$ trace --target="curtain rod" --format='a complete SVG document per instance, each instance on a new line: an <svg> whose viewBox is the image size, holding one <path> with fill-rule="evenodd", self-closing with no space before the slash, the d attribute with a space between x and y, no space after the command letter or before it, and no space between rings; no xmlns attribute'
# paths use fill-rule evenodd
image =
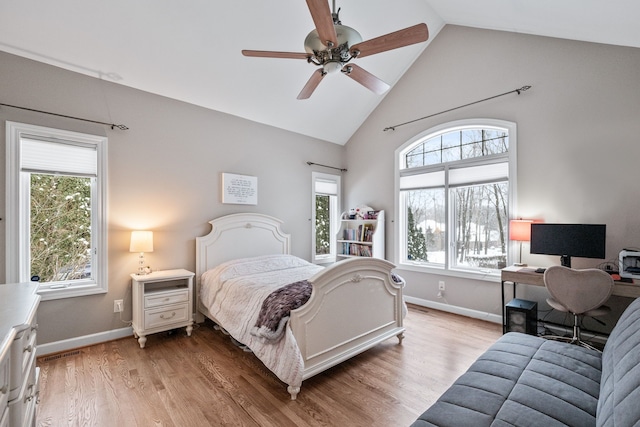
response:
<svg viewBox="0 0 640 427"><path fill-rule="evenodd" d="M347 172L347 169L330 166L325 165L311 162L305 162L310 166L315 165L327 168L329 168L341 171L342 172Z"/></svg>
<svg viewBox="0 0 640 427"><path fill-rule="evenodd" d="M520 88L487 98L466 104L446 110L413 120L407 122L384 128L383 131L394 130L398 127L413 123L422 120L459 109L479 103L493 99L513 93L517 93L519 95L523 92L531 88L533 86L527 85Z"/></svg>
<svg viewBox="0 0 640 427"><path fill-rule="evenodd" d="M99 124L106 125L111 127L111 129L117 128L121 130L126 130L130 129L126 126L121 124L116 124L103 122L81 118L55 113L48 112L40 110L23 107L2 103L0 103L0 106L4 106L28 111L41 113L60 117L78 120L93 123Z"/></svg>

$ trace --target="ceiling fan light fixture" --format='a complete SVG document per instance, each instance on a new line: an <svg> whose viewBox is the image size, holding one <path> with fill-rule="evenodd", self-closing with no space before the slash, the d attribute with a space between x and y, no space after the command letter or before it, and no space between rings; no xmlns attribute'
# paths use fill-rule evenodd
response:
<svg viewBox="0 0 640 427"><path fill-rule="evenodd" d="M323 64L323 70L328 74L332 74L336 73L340 70L341 70L343 65L341 62L337 61L330 61Z"/></svg>
<svg viewBox="0 0 640 427"><path fill-rule="evenodd" d="M334 25L337 38L338 46L331 46L334 48L347 44L348 48L358 43L362 42L362 37L356 30L350 27L342 25ZM327 41L321 41L316 28L309 33L305 39L304 44L306 52L312 54L315 52L323 51L328 49Z"/></svg>

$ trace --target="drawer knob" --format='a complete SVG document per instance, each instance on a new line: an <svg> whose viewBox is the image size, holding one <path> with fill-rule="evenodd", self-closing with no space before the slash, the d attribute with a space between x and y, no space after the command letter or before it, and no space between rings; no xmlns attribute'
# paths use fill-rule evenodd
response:
<svg viewBox="0 0 640 427"><path fill-rule="evenodd" d="M23 352L31 352L33 350L33 346L32 345L28 345L28 346L24 348Z"/></svg>
<svg viewBox="0 0 640 427"><path fill-rule="evenodd" d="M5 384L0 390L0 394L6 394L8 391L8 384Z"/></svg>
<svg viewBox="0 0 640 427"><path fill-rule="evenodd" d="M160 315L160 318L163 319L170 319L174 317L175 317L176 313L175 311L173 312L172 312L170 316L165 316L165 314L164 313Z"/></svg>

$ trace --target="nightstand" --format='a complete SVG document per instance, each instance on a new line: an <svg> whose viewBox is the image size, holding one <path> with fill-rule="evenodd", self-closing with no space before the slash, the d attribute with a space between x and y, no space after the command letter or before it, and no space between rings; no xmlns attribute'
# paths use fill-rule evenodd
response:
<svg viewBox="0 0 640 427"><path fill-rule="evenodd" d="M134 335L138 340L140 347L144 349L147 335L186 326L187 335L190 336L193 329L193 283L194 273L183 269L176 269L153 272L146 275L131 274L132 282L133 319L132 324Z"/></svg>

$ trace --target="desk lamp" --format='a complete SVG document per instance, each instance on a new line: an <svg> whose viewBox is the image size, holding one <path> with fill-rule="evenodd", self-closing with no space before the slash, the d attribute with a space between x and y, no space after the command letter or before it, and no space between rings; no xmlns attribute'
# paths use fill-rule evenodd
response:
<svg viewBox="0 0 640 427"><path fill-rule="evenodd" d="M130 252L139 252L139 260L138 275L142 275L146 274L144 268L144 252L153 252L153 231L131 231Z"/></svg>
<svg viewBox="0 0 640 427"><path fill-rule="evenodd" d="M510 221L509 228L510 233L508 238L511 240L520 242L520 248L519 259L517 263L514 263L515 266L525 266L527 265L522 263L522 243L531 241L531 224L535 221L526 219L515 219Z"/></svg>

